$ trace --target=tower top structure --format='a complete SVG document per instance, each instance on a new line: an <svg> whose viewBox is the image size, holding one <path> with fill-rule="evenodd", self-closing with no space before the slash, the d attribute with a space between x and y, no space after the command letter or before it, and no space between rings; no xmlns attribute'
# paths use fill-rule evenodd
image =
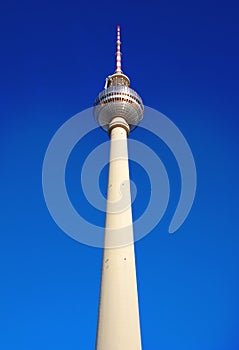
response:
<svg viewBox="0 0 239 350"><path fill-rule="evenodd" d="M116 49L116 69L114 74L110 75L106 78L105 88L107 88L113 86L130 86L130 79L126 76L128 75L123 74L122 67L122 62L121 43L121 38L120 27L118 24L117 28L117 32Z"/></svg>
<svg viewBox="0 0 239 350"><path fill-rule="evenodd" d="M120 26L117 26L116 55L116 69L114 74L107 76L104 89L97 97L94 104L94 115L97 122L102 128L109 132L112 128L111 121L117 117L125 122L121 123L126 128L128 133L139 124L143 117L144 109L143 103L139 95L134 90L130 88L130 79L122 72L121 61L121 47Z"/></svg>

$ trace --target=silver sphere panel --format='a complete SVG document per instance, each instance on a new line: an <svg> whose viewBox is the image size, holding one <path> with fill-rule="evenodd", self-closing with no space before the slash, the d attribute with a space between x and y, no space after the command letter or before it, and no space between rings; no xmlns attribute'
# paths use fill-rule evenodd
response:
<svg viewBox="0 0 239 350"><path fill-rule="evenodd" d="M132 129L137 126L143 118L144 108L142 101L138 94L130 88L125 86L113 86L104 90L99 94L95 102L94 107L94 115L97 122L100 126L106 130L108 130L109 124L114 117L123 117L130 126L131 130Z"/></svg>

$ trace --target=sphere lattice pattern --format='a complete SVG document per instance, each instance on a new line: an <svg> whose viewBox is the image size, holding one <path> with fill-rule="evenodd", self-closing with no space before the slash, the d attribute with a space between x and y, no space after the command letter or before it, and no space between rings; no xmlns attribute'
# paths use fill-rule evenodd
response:
<svg viewBox="0 0 239 350"><path fill-rule="evenodd" d="M144 108L142 101L140 97L135 91L130 88L126 86L112 86L102 91L98 96L94 104L94 115L97 122L100 126L106 130L108 130L109 124L114 117L123 117L129 125L131 129L137 126L143 118Z"/></svg>

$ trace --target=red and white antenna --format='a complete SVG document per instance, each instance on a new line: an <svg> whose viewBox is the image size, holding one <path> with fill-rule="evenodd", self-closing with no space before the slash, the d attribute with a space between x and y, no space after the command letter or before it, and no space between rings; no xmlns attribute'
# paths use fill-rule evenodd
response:
<svg viewBox="0 0 239 350"><path fill-rule="evenodd" d="M117 40L116 45L117 43L116 59L116 68L115 73L120 73L120 74L122 73L121 64L121 49L120 32L120 27L118 24L117 29Z"/></svg>

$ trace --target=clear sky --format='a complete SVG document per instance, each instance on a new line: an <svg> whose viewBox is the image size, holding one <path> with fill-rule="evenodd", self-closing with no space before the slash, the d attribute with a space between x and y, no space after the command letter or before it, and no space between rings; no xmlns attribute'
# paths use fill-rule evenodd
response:
<svg viewBox="0 0 239 350"><path fill-rule="evenodd" d="M149 1L142 3L138 1L42 1L12 1L1 5L0 16L1 47L0 64L1 90L1 229L0 264L0 349L8 350L69 349L94 350L96 329L102 250L81 244L71 239L58 228L48 212L42 192L41 175L44 155L51 138L59 127L70 117L92 105L97 94L103 89L105 76L114 72L116 24L122 27L123 70L131 78L132 86L141 96L145 104L165 114L177 125L188 141L194 155L198 177L197 193L191 213L181 228L173 235L168 234L168 227L178 200L180 181L177 165L171 154L160 141L138 129L130 137L141 138L161 157L169 174L171 189L169 205L163 218L151 234L136 243L136 254L143 350L239 350L239 299L238 170L238 110L239 48L238 3L234 1L187 1ZM81 208L81 195L77 198L82 147L76 147L69 163L68 189L77 208ZM99 129L84 143L84 152L91 149L92 145L108 140L106 133ZM131 164L132 176L139 188L147 182L140 168ZM140 210L147 198L139 194L134 210ZM101 177L102 192L106 191L106 170Z"/></svg>

